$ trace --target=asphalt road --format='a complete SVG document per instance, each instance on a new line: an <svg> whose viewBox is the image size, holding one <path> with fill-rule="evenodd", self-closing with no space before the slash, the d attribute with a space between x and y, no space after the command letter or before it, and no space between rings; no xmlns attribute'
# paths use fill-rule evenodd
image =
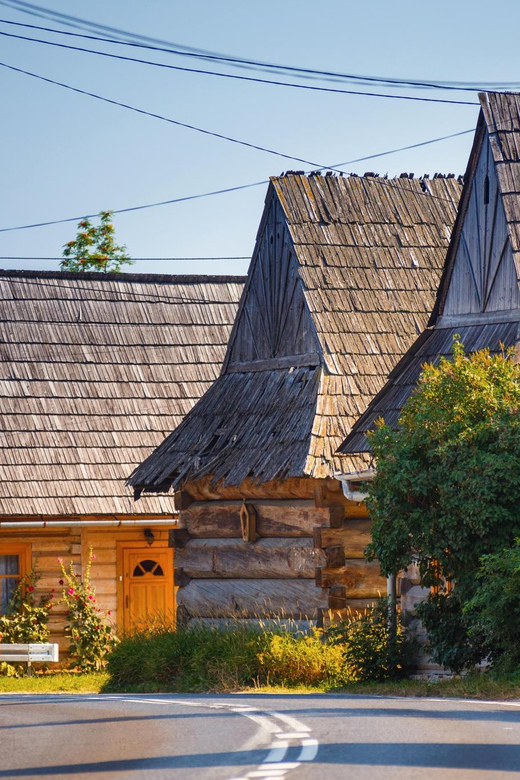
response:
<svg viewBox="0 0 520 780"><path fill-rule="evenodd" d="M510 704L453 700L400 699L336 695L133 696L39 695L4 695L0 697L0 779L9 778L139 779L148 780L241 780L249 778L372 780L495 780L520 777L520 702Z"/></svg>

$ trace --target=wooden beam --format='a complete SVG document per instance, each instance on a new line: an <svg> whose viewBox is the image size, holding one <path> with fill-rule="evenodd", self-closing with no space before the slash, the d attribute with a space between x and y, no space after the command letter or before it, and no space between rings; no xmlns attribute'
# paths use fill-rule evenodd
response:
<svg viewBox="0 0 520 780"><path fill-rule="evenodd" d="M342 528L318 528L315 530L314 541L315 546L321 548L326 548L330 546L343 546L347 558L364 558L364 550L371 540L371 535L372 521L367 518L359 517L346 519Z"/></svg>
<svg viewBox="0 0 520 780"><path fill-rule="evenodd" d="M316 619L318 609L327 607L327 594L315 586L313 580L303 580L233 579L229 580L213 579L193 580L186 587L180 588L177 594L177 604L191 617L230 618L234 617L243 618L279 617L305 619Z"/></svg>
<svg viewBox="0 0 520 780"><path fill-rule="evenodd" d="M187 528L176 528L172 529L168 532L168 546L173 548L180 549L184 548L187 543L191 537Z"/></svg>
<svg viewBox="0 0 520 780"><path fill-rule="evenodd" d="M284 369L293 367L318 366L321 361L318 353L309 353L302 355L296 355L243 362L236 362L228 365L226 369L226 373L239 373L260 372L272 370Z"/></svg>
<svg viewBox="0 0 520 780"><path fill-rule="evenodd" d="M330 525L329 509L317 509L311 501L304 500L262 501L249 501L257 512L256 529L258 537L312 537L315 527ZM242 538L240 519L241 501L208 501L193 503L182 515L182 521L191 536L201 538Z"/></svg>
<svg viewBox="0 0 520 780"><path fill-rule="evenodd" d="M380 569L379 562L370 562L362 560L347 560L344 567L335 569L317 568L316 573L316 585L325 589L335 585L347 585L347 593L349 598L360 598L375 597L386 594L386 579L380 575Z"/></svg>
<svg viewBox="0 0 520 780"><path fill-rule="evenodd" d="M236 578L259 579L314 579L316 565L325 566L327 561L325 552L314 548L311 539L279 538L260 539L253 545L245 543L240 539L193 539L182 549L176 549L175 559L176 567L182 567L183 571L192 578L217 578L227 579Z"/></svg>

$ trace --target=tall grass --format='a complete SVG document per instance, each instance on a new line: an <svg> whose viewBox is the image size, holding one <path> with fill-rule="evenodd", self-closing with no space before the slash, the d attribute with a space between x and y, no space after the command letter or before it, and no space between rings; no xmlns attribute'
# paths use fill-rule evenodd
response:
<svg viewBox="0 0 520 780"><path fill-rule="evenodd" d="M326 689L347 682L342 675L341 649L324 642L321 633L315 630L308 634L268 628L261 625L252 626L237 620L225 628L214 628L202 625L194 625L173 630L165 626L124 637L108 659L109 690L200 692L223 692L267 685L293 686L318 685Z"/></svg>
<svg viewBox="0 0 520 780"><path fill-rule="evenodd" d="M174 628L171 624L158 622L148 628L124 637L109 657L107 670L110 676L109 686L111 690L202 692L220 692L267 686L292 687L309 687L329 690L342 687L355 681L384 680L403 676L407 657L411 648L400 630L392 643L389 639L387 599L381 599L361 615L356 615L324 632L315 628L301 630L296 622L286 619L278 622L257 620L254 625L239 619L229 620L225 626L210 626L202 623Z"/></svg>

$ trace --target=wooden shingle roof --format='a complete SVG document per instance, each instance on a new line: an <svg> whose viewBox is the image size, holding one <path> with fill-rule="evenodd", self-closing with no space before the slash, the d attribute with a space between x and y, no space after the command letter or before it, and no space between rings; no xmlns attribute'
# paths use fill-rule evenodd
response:
<svg viewBox="0 0 520 780"><path fill-rule="evenodd" d="M326 176L290 174L271 180L253 259L222 375L182 423L132 476L129 482L137 488L153 489L209 475L236 486L247 476L259 482L295 476L330 477L341 464L334 452L384 382L387 375L424 327L432 307L461 192L461 183L453 177L432 179ZM264 342L274 348L266 361L256 360L248 366L245 355L257 353ZM301 334L297 338L286 323L291 309L298 312ZM265 340L260 320L264 310L276 338ZM280 285L287 285L286 300L276 294ZM283 332L293 340L291 348L282 342ZM259 343L248 351L247 339Z"/></svg>
<svg viewBox="0 0 520 780"><path fill-rule="evenodd" d="M124 481L130 472L187 413L218 376L245 279L238 277L185 276L12 271L0 271L0 429L0 516L57 516L172 513L171 499L148 497L136 505Z"/></svg>
<svg viewBox="0 0 520 780"><path fill-rule="evenodd" d="M450 357L454 334L459 334L467 352L488 348L493 352L518 344L520 332L519 286L520 272L520 94L485 93L480 95L482 108L465 177L464 189L434 308L428 327L419 337L389 376L384 386L355 425L340 448L340 452L346 454L369 452L370 445L367 434L381 416L390 425L396 425L402 408L415 388L423 363L437 363L441 357ZM468 294L469 287L477 292Z"/></svg>

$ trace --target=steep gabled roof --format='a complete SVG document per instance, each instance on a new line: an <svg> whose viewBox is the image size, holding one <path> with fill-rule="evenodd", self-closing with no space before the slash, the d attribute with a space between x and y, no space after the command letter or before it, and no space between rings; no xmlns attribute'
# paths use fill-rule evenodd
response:
<svg viewBox="0 0 520 780"><path fill-rule="evenodd" d="M148 497L137 506L124 482L128 474L186 414L218 375L245 279L236 277L0 271L0 391L2 395L0 421L0 515L75 515L172 513L172 503L160 497Z"/></svg>
<svg viewBox="0 0 520 780"><path fill-rule="evenodd" d="M391 373L385 386L370 404L340 448L341 453L350 454L370 451L367 435L378 418L383 417L389 425L396 424L403 406L415 387L423 364L427 362L437 363L441 358L450 356L454 335L459 333L468 353L488 347L491 351L516 345L519 339L520 307L519 279L520 275L520 94L489 93L480 95L481 109L473 146L464 180L464 189L433 312L427 328Z"/></svg>
<svg viewBox="0 0 520 780"><path fill-rule="evenodd" d="M139 489L158 489L206 476L238 486L247 476L259 482L296 476L330 477L339 464L333 453L395 364L427 322L454 219L462 185L454 177L432 179L326 176L290 174L271 180L246 287L228 349L223 374L182 423L132 475L129 483Z"/></svg>

